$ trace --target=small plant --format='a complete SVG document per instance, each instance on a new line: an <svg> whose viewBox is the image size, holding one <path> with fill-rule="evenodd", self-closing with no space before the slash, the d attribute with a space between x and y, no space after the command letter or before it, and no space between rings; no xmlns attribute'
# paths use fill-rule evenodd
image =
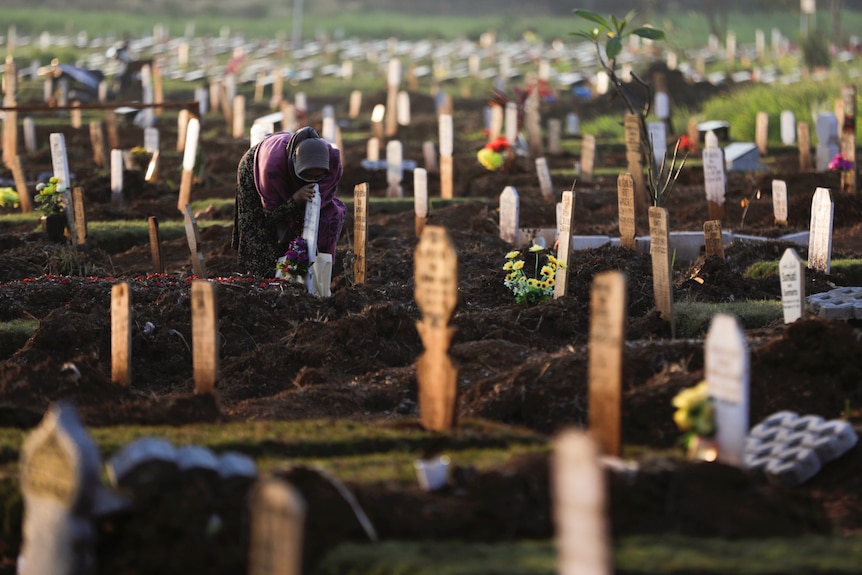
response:
<svg viewBox="0 0 862 575"><path fill-rule="evenodd" d="M307 275L310 262L307 241L301 236L290 242L288 248L283 257L278 259L276 266L277 277L303 277Z"/></svg>
<svg viewBox="0 0 862 575"><path fill-rule="evenodd" d="M65 214L65 209L64 194L65 188L60 182L59 177L53 176L45 183L43 182L36 185L36 192L35 201L37 205L37 210L46 217Z"/></svg>
<svg viewBox="0 0 862 575"><path fill-rule="evenodd" d="M684 446L690 450L696 441L702 438L711 438L715 435L716 429L714 418L714 408L708 392L707 381L702 381L695 386L681 390L672 400L673 406L677 408L673 416L674 422L683 434L680 441Z"/></svg>
<svg viewBox="0 0 862 575"><path fill-rule="evenodd" d="M575 32L574 35L585 39L595 45L598 62L609 78L616 92L623 100L630 113L638 116L641 138L641 155L647 170L646 186L652 205L661 207L665 204L687 158L687 153L678 164L679 140L675 146L672 158L668 161L666 152L662 151L662 161L657 172L655 168L655 153L654 146L646 125L653 96L652 86L632 71L632 77L643 93L639 95L631 86L626 85L616 73L616 60L622 51L624 36L633 35L652 40L663 40L665 35L663 31L652 27L643 27L627 30L635 15L634 11L629 12L623 19L619 20L613 15L609 20L598 14L584 9L575 9L575 15L596 25L591 30ZM600 43L605 40L604 50Z"/></svg>
<svg viewBox="0 0 862 575"><path fill-rule="evenodd" d="M512 291L517 302L533 304L546 301L554 294L556 279L556 274L559 269L565 269L565 264L549 253L545 257L545 265L539 266L540 255L545 249L535 244L528 251L534 255L533 273L531 278L525 269L526 263L525 259L519 259L521 252L516 250L505 254L506 261L503 266L503 270L508 272L503 284Z"/></svg>

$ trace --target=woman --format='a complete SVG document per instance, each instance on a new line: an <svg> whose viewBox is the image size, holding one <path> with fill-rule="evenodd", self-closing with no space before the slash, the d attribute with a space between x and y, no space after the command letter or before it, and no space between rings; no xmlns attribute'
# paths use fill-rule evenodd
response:
<svg viewBox="0 0 862 575"><path fill-rule="evenodd" d="M289 243L302 234L306 203L313 199L315 183L320 193L320 214L317 251L334 255L345 217L345 205L336 197L337 187L343 173L340 151L321 138L313 128L305 127L294 133L282 132L271 134L246 152L238 165L235 217L235 225L232 237L232 247L238 251L238 262L247 272L256 276L274 277L277 259L283 256Z"/></svg>

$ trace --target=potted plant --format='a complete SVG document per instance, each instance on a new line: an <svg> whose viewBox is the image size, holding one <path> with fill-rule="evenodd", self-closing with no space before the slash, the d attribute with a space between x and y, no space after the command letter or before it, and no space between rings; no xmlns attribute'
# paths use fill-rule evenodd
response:
<svg viewBox="0 0 862 575"><path fill-rule="evenodd" d="M43 228L51 241L61 241L65 238L66 220L64 194L65 189L58 177L51 177L47 183L41 182L36 187L35 203L38 211L42 214Z"/></svg>

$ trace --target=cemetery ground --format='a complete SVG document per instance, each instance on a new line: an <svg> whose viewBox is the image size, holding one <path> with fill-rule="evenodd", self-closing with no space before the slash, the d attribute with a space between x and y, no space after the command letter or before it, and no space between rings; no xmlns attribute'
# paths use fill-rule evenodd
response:
<svg viewBox="0 0 862 575"><path fill-rule="evenodd" d="M34 218L6 226L0 236L0 321L31 320L31 328L2 341L0 359L0 572L12 574L20 540L21 501L16 477L21 440L56 400L73 403L106 460L134 438L149 435L252 455L263 473L271 471L295 484L308 502L304 554L307 572L346 572L350 563L405 565L429 573L477 560L476 572L555 572L552 517L548 462L556 433L586 424L590 288L597 272L619 269L626 274L628 302L622 407L623 463L607 468L609 520L618 573L739 572L738 553L721 546L734 541L738 549L755 549L745 563L756 573L848 573L859 564L862 529L862 448L857 446L800 487L783 487L723 464L687 462L678 444L671 400L679 390L703 380L703 338L711 313L722 310L739 315L751 352L751 424L782 410L862 422L862 346L857 322L805 319L786 326L781 319L779 278L745 275L751 263L778 260L789 245L779 241L736 241L726 247L725 257L674 263L675 336L654 309L650 255L611 246L572 252L567 296L535 305L518 304L503 284L506 243L498 237L498 196L509 185L521 194L521 228L555 227L554 202L543 198L535 171L521 161L506 172L488 173L475 160L477 148L455 143L453 201L432 200L427 224L445 227L458 255L458 304L450 324L457 330L449 354L458 370L458 427L450 433L428 433L419 425L415 362L424 349L415 327L421 317L414 298L415 219L412 210L412 173L404 171L405 201L386 199L386 172L362 169L370 123L353 119L343 126L345 169L339 195L349 203L354 186L368 182L370 197L366 283L354 285L352 269L352 203L335 259L331 298L318 298L283 282L240 275L230 245L236 165L249 143L226 136L223 117L211 113L202 119L201 146L207 167L192 188L207 275L217 287L220 373L215 396L193 394L191 303L192 260L184 234L163 239L164 274L153 274L147 231L111 235L108 223L157 217L164 228L182 218L175 204L182 154L170 152L176 141L175 122L160 121L162 152L158 183L144 182L141 172L125 171L123 204L111 203L110 177L92 163L88 130L69 128L65 119L39 127L38 142L47 143L49 133L65 133L71 170L84 192L90 235L82 247L48 242ZM99 572L141 573L244 572L244 509L248 484L225 490L194 477L155 477L151 488L134 493L130 506L109 509L97 520ZM862 196L842 193L836 173L799 173L795 150L787 148L766 156L766 171L730 175L723 229L771 238L808 228L814 188L831 187L835 201L833 258L862 258ZM576 183L574 234L618 236L616 178L626 157L623 145L599 149L595 180ZM120 280L131 283L133 318L131 385L125 389L111 382L111 288ZM688 166L668 202L671 231L700 231L707 214L701 169ZM414 98L412 125L398 130L406 158L421 161L423 142L436 139L437 122L432 99ZM448 454L454 466L446 489L428 493L416 486L413 459ZM370 539L345 499L314 469L317 464L345 483L381 540L402 546L350 547ZM808 295L859 282L852 269L835 266L830 274L806 271ZM548 156L557 196L571 187L577 152ZM770 194L772 178L787 180L790 216L786 226L774 225ZM480 130L482 100L455 100L456 125L466 133ZM21 157L30 180L51 168L50 150L46 145ZM121 147L129 149L143 140L139 126L121 126ZM683 548L701 555L701 566L669 567ZM316 124L323 101L315 101L308 120ZM700 324L683 323L711 304ZM429 173L431 197L440 187L435 173ZM532 556L544 567L531 569L521 563ZM638 222L638 234L646 234L646 218Z"/></svg>

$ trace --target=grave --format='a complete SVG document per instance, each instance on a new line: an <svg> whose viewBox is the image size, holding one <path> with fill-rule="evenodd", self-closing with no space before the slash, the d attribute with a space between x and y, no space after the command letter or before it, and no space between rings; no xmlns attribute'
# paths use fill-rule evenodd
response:
<svg viewBox="0 0 862 575"><path fill-rule="evenodd" d="M760 151L757 145L753 143L734 142L724 148L725 162L727 171L754 171L766 169L766 167L760 163Z"/></svg>

